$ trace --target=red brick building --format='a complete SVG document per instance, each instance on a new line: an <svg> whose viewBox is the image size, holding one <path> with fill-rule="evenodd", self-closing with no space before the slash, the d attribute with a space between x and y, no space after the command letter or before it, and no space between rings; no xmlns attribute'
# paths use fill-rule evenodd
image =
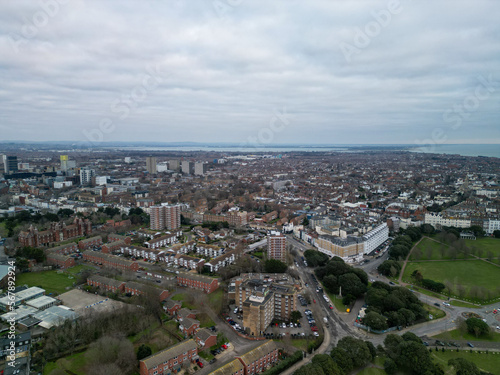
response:
<svg viewBox="0 0 500 375"><path fill-rule="evenodd" d="M164 310L171 316L181 309L182 305L183 304L179 301L167 300L164 306Z"/></svg>
<svg viewBox="0 0 500 375"><path fill-rule="evenodd" d="M96 264L101 265L107 268L111 268L116 269L133 271L134 272L138 270L139 266L137 262L124 259L120 257L95 251L88 250L83 253L83 260Z"/></svg>
<svg viewBox="0 0 500 375"><path fill-rule="evenodd" d="M53 266L57 266L63 269L69 268L75 266L75 259L69 256L61 254L55 253L49 253L47 256L47 262L48 264Z"/></svg>
<svg viewBox="0 0 500 375"><path fill-rule="evenodd" d="M163 301L168 298L169 294L170 294L168 290L163 290L150 286L132 281L128 281L125 285L124 289L125 293L129 293L132 295L140 295L144 294L148 292L148 288L153 292L158 295L159 301Z"/></svg>
<svg viewBox="0 0 500 375"><path fill-rule="evenodd" d="M91 248L95 246L101 246L103 242L102 241L102 237L100 236L97 236L79 241L78 246L80 250L85 250Z"/></svg>
<svg viewBox="0 0 500 375"><path fill-rule="evenodd" d="M130 245L131 243L131 237L128 236L124 236L116 234L109 234L108 237L108 242L123 241L125 244Z"/></svg>
<svg viewBox="0 0 500 375"><path fill-rule="evenodd" d="M190 339L168 348L167 348L140 361L140 375L159 375L178 374L182 369L182 364L186 361L192 362L198 357L197 350L197 346L194 340Z"/></svg>
<svg viewBox="0 0 500 375"><path fill-rule="evenodd" d="M219 287L218 279L206 276L193 273L184 272L177 274L177 285L192 288L203 291L208 294L213 292Z"/></svg>
<svg viewBox="0 0 500 375"><path fill-rule="evenodd" d="M265 370L273 365L278 359L278 349L276 345L273 340L269 340L254 349L236 358L243 364L244 368L244 375L251 375L265 371Z"/></svg>
<svg viewBox="0 0 500 375"><path fill-rule="evenodd" d="M200 351L211 347L217 344L217 334L211 331L206 328L202 328L196 332L194 339L200 347Z"/></svg>
<svg viewBox="0 0 500 375"><path fill-rule="evenodd" d="M27 231L21 231L19 234L18 240L21 246L39 247L43 245L47 245L54 242L64 241L72 238L91 235L92 231L92 223L87 219L83 219L76 217L75 218L72 225L67 225L63 222L55 223L56 222L51 223L49 229L41 231L31 225Z"/></svg>
<svg viewBox="0 0 500 375"><path fill-rule="evenodd" d="M234 360L208 374L211 375L251 375L260 373L271 367L271 366L278 361L278 349L272 340L268 340L256 348L238 357Z"/></svg>
<svg viewBox="0 0 500 375"><path fill-rule="evenodd" d="M52 253L54 253L66 255L72 254L77 252L78 248L77 244L75 243L68 243L70 244L66 244L51 248L46 249L45 251L47 254Z"/></svg>
<svg viewBox="0 0 500 375"><path fill-rule="evenodd" d="M116 293L123 293L125 289L125 282L105 277L98 275L92 275L87 278L87 284L94 287L98 288L104 291Z"/></svg>
<svg viewBox="0 0 500 375"><path fill-rule="evenodd" d="M121 240L116 241L110 242L109 242L101 246L101 251L104 253L112 253L116 251L121 249L122 246L125 246L125 242Z"/></svg>
<svg viewBox="0 0 500 375"><path fill-rule="evenodd" d="M200 323L198 320L190 318L186 318L180 323L179 328L184 335L186 336L190 336L194 335L196 331L200 328Z"/></svg>

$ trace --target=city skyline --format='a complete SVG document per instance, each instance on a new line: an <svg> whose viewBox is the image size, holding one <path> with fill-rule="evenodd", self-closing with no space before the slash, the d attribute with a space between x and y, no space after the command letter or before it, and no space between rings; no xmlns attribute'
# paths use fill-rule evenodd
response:
<svg viewBox="0 0 500 375"><path fill-rule="evenodd" d="M271 5L260 2L192 2L190 7L184 2L155 3L111 2L105 4L53 0L39 3L23 1L0 4L1 59L0 128L2 141L72 141L96 146L109 142L161 142L235 143L240 145L321 144L500 144L500 129L497 124L500 68L499 27L495 18L500 5L489 1L429 4L406 1L360 1L353 4L313 1L306 4L279 1Z"/></svg>

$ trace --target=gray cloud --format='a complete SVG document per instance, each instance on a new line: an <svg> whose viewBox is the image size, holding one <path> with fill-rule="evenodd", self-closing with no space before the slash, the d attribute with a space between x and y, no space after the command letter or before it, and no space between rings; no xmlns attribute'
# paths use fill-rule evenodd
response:
<svg viewBox="0 0 500 375"><path fill-rule="evenodd" d="M435 129L444 130L448 143L500 143L500 128L498 124L500 89L500 29L498 18L500 3L496 1L454 1L422 2L402 0L390 20L379 18L379 30L362 46L356 43L360 31L369 33L381 12L386 14L390 1L226 1L140 1L43 0L0 2L0 140L63 140L86 141L84 133L97 129L103 119L112 120L113 130L102 133L104 141L177 141L244 142L269 125L275 111L285 108L294 118L273 138L273 143L413 143L431 138ZM480 83L478 76L494 79L486 98L465 103ZM474 107L462 113L459 126L443 117L446 111L464 103ZM353 47L357 50L347 60L342 45ZM155 85L146 78L157 69ZM223 14L213 4L224 4Z"/></svg>

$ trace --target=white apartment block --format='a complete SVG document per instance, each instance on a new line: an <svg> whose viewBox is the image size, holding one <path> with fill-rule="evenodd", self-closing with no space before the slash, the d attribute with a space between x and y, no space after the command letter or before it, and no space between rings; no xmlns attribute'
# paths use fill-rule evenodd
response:
<svg viewBox="0 0 500 375"><path fill-rule="evenodd" d="M436 228L441 228L439 227L445 226L461 228L469 228L471 225L471 220L464 218L445 217L441 214L427 213L426 212L424 220L425 224L429 224Z"/></svg>
<svg viewBox="0 0 500 375"><path fill-rule="evenodd" d="M382 223L364 235L363 234L364 244L364 253L366 254L370 253L387 240L389 236L389 229L386 223Z"/></svg>
<svg viewBox="0 0 500 375"><path fill-rule="evenodd" d="M486 233L491 234L496 230L500 230L500 219L489 219L484 221L483 229L484 229Z"/></svg>

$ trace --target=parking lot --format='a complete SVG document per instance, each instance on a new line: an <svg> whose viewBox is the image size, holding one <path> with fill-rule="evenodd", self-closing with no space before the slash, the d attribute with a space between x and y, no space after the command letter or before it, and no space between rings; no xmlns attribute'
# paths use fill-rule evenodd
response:
<svg viewBox="0 0 500 375"><path fill-rule="evenodd" d="M116 301L102 296L77 289L72 290L58 296L65 306L71 308L80 315L87 313L93 312L110 311L126 305L122 302Z"/></svg>
<svg viewBox="0 0 500 375"><path fill-rule="evenodd" d="M319 336L319 327L320 323L317 319L323 319L323 315L319 313L315 313L314 303L302 306L299 300L297 310L301 312L302 316L300 320L296 323L288 322L276 322L267 328L264 334L265 338L278 338L288 336L292 338L302 338ZM236 306L231 304L230 308L230 312L227 317L228 323L232 326L234 330L244 334L244 326L241 312L235 312Z"/></svg>

